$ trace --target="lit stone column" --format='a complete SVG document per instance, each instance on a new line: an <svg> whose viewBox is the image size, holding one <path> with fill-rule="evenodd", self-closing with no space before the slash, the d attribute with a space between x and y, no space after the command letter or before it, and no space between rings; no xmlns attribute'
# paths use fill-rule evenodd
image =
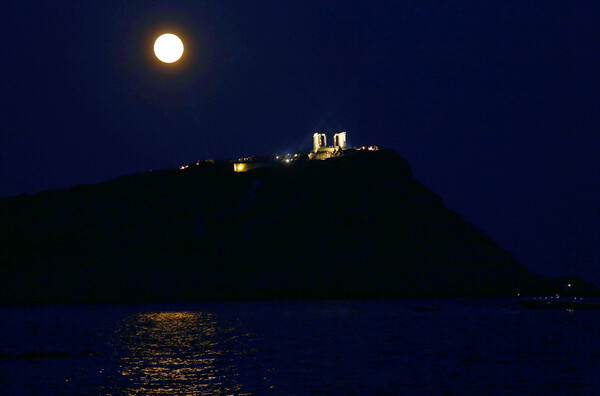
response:
<svg viewBox="0 0 600 396"><path fill-rule="evenodd" d="M334 146L344 149L347 147L346 138L346 132L341 132L334 135Z"/></svg>
<svg viewBox="0 0 600 396"><path fill-rule="evenodd" d="M315 151L315 152L321 147L327 146L326 137L326 135L324 134L315 133L313 136L313 151Z"/></svg>

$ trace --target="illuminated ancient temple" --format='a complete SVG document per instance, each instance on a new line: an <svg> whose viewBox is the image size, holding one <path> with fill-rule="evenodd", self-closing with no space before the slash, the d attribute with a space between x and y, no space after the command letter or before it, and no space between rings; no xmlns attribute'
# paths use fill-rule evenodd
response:
<svg viewBox="0 0 600 396"><path fill-rule="evenodd" d="M328 147L327 142L327 136L323 133L315 133L313 136L313 149L309 155L309 159L325 159L333 157L340 155L342 151L347 149L346 132L340 132L333 135L333 145Z"/></svg>

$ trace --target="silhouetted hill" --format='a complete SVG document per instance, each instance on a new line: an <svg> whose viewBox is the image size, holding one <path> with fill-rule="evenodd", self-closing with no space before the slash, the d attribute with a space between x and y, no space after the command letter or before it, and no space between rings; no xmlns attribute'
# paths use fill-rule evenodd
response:
<svg viewBox="0 0 600 396"><path fill-rule="evenodd" d="M172 301L251 299L514 295L519 290L539 291L553 286L548 279L533 274L478 229L444 206L442 199L413 178L407 161L389 149L373 152L360 152L324 161L307 161L256 169L246 173L234 173L229 162L200 163L183 170L174 169L133 175L98 184L45 192L27 197L12 197L1 200L1 303Z"/></svg>

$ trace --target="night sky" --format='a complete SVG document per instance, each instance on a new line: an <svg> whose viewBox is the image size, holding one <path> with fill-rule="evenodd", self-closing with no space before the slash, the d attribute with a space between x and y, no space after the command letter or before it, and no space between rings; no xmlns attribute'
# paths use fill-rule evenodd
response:
<svg viewBox="0 0 600 396"><path fill-rule="evenodd" d="M394 149L409 161L417 178L443 198L447 206L478 226L532 270L552 277L572 272L600 284L600 187L598 183L600 140L600 9L597 1L281 1L49 1L5 0L2 5L0 153L0 197L101 181L136 172L174 167L201 159L219 159L311 149L312 133L347 131L349 145L377 145ZM157 61L151 49L156 36L167 31L180 35L187 49L182 60L170 66Z"/></svg>

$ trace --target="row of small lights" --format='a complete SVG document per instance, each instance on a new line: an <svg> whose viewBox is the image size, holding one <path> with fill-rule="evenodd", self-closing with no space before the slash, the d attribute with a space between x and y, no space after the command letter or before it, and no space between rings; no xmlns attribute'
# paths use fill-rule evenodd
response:
<svg viewBox="0 0 600 396"><path fill-rule="evenodd" d="M534 297L534 300L540 300L555 299L555 298L557 299L561 297L558 294L557 296L545 297ZM581 300L584 298L580 297L574 297L571 299L577 300L577 299Z"/></svg>
<svg viewBox="0 0 600 396"><path fill-rule="evenodd" d="M378 151L379 149L379 147L377 146L363 146L355 149L358 150L363 150L374 151Z"/></svg>
<svg viewBox="0 0 600 396"><path fill-rule="evenodd" d="M556 294L556 296L544 297L535 297L532 299L537 300L547 300L548 298L552 299L556 298L560 298L560 295ZM574 297L571 299L577 300L577 299L581 300L583 299L582 297L576 298L578 297ZM570 284L567 284L567 287L572 287L572 284L568 283ZM516 295L519 297L522 295L520 293Z"/></svg>
<svg viewBox="0 0 600 396"><path fill-rule="evenodd" d="M200 161L200 160L195 163L196 166L199 166L202 162L207 163L214 163L215 161L216 160L209 159L207 160ZM190 165L189 164L187 165L183 165L179 167L179 170L183 170L189 168Z"/></svg>
<svg viewBox="0 0 600 396"><path fill-rule="evenodd" d="M294 153L293 158L288 158L292 156L289 153L284 156L276 155L276 160L280 160L284 162L289 163L295 160L299 155L298 153ZM357 150L361 150L376 151L380 150L378 146L363 146L356 149ZM240 162L244 162L248 161L252 159L252 157L247 157L243 158L240 158L236 161ZM187 169L190 165L183 165L178 168L181 170ZM195 164L199 166L199 162Z"/></svg>
<svg viewBox="0 0 600 396"><path fill-rule="evenodd" d="M278 160L282 161L286 163L289 163L295 160L300 155L297 153L295 153L291 159L291 154L287 153L289 154L283 155L285 156L276 155L275 159Z"/></svg>

